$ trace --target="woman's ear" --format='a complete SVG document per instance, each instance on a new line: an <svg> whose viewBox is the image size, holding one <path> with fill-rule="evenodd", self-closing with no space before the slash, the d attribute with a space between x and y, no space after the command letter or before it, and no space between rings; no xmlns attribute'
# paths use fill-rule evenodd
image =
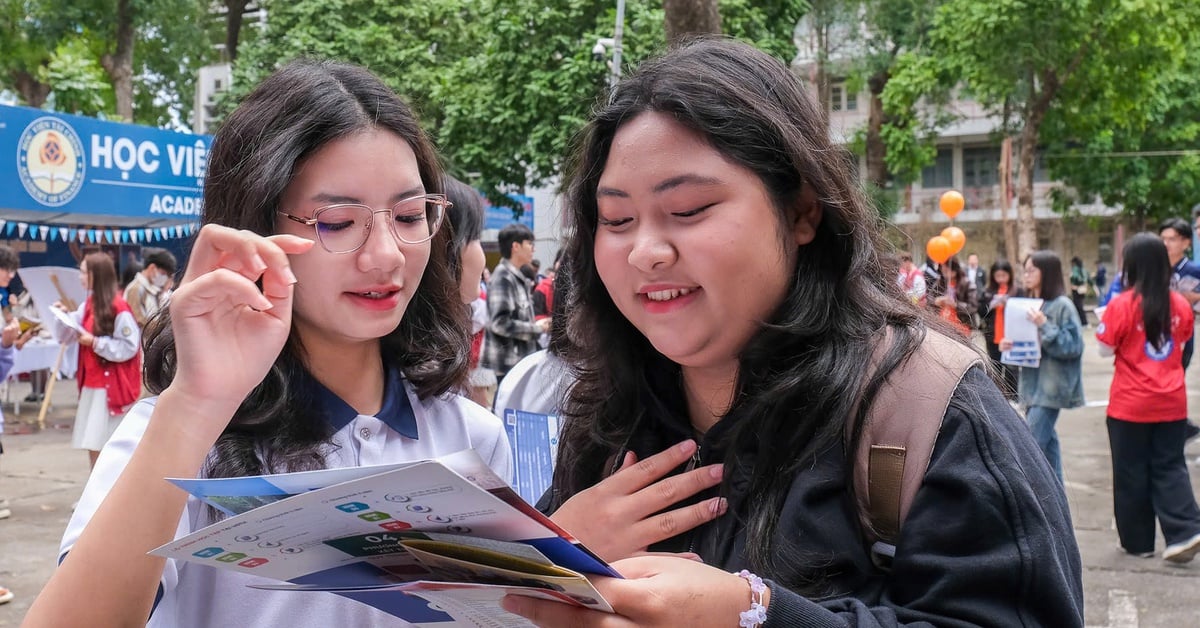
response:
<svg viewBox="0 0 1200 628"><path fill-rule="evenodd" d="M799 197L792 213L792 234L797 246L805 246L815 238L817 228L822 220L822 210L817 200L815 192L810 184L804 183L801 187Z"/></svg>

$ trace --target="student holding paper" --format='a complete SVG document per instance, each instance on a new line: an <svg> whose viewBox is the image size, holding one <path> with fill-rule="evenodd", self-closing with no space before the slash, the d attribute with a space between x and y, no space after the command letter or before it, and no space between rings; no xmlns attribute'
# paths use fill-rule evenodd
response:
<svg viewBox="0 0 1200 628"><path fill-rule="evenodd" d="M621 618L523 598L507 598L504 605L544 626L749 626L1083 625L1081 567L1062 488L1041 460L1028 430L989 377L966 340L907 300L884 263L879 222L830 136L821 112L785 64L743 43L703 38L648 62L621 82L584 131L567 180L564 205L570 219L566 258L575 284L567 311L572 344L567 357L579 372L563 407L566 420L551 500L555 519L629 579L598 579L596 584ZM905 362L933 363L932 345L973 359L949 386L948 406L920 419L940 426L936 446L901 532L889 570L878 566L861 528L851 482L857 435L880 385L909 400L924 382L900 382L898 391L884 381ZM703 562L676 556L638 555L644 550L698 554ZM721 479L719 489L697 492L708 476Z"/></svg>
<svg viewBox="0 0 1200 628"><path fill-rule="evenodd" d="M80 346L77 380L81 390L72 435L72 447L88 451L89 469L94 469L99 454L125 413L141 394L141 333L129 306L120 294L114 261L107 253L97 251L86 255L80 265L80 280L89 296L75 312L64 312L59 301L52 305L55 316L53 322L56 338L63 344L78 342Z"/></svg>
<svg viewBox="0 0 1200 628"><path fill-rule="evenodd" d="M1192 337L1194 317L1191 305L1184 296L1170 288L1172 266L1168 260L1168 246L1152 233L1141 233L1131 238L1124 247L1122 276L1128 288L1111 301L1096 332L1102 356L1116 356L1107 415L1107 425L1112 456L1114 513L1121 547L1127 553L1141 557L1154 556L1156 518L1167 542L1162 559L1177 563L1190 562L1200 550L1200 509L1194 496L1184 453L1187 407L1187 394L1181 355L1185 343Z"/></svg>
<svg viewBox="0 0 1200 628"><path fill-rule="evenodd" d="M469 326L457 283L445 264L451 231L440 227L447 204L437 157L411 109L376 77L358 66L299 60L286 65L258 86L223 123L214 141L205 181L203 225L166 316L155 317L146 332L146 384L158 397L141 401L130 411L102 453L64 537L60 566L26 616L25 626L143 625L156 626L395 626L394 616L327 592L302 595L246 588L264 579L146 555L147 551L210 523L215 513L165 481L165 477L227 477L420 460L474 447L500 477L511 477L509 447L498 418L453 392L465 379L469 353Z"/></svg>
<svg viewBox="0 0 1200 628"><path fill-rule="evenodd" d="M1043 300L1040 310L1030 310L1026 316L1037 327L1041 353L1039 367L1020 367L1019 402L1026 411L1026 418L1034 437L1061 482L1063 477L1060 446L1055 427L1060 410L1083 406L1082 367L1083 341L1079 316L1065 289L1061 261L1055 252L1043 250L1031 254L1024 263L1024 288L1027 296ZM1003 352L1012 349L1012 339L1004 339L1000 347Z"/></svg>

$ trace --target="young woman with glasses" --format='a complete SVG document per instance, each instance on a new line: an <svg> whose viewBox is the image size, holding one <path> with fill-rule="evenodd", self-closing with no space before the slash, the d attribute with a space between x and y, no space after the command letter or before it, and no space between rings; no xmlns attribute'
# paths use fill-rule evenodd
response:
<svg viewBox="0 0 1200 628"><path fill-rule="evenodd" d="M292 62L268 78L228 117L215 138L205 185L204 222L167 314L157 317L146 331L146 384L158 396L136 404L106 446L62 541L61 564L26 617L25 626L112 625L187 626L363 626L395 623L395 617L327 592L300 595L247 588L256 577L148 556L146 551L212 522L213 512L162 479L166 477L226 477L417 460L474 447L501 477L510 477L510 454L500 421L463 397L445 394L463 383L469 359L468 323L457 282L445 264L451 231L440 228L446 206L438 161L413 112L377 78L361 68L333 63Z"/></svg>

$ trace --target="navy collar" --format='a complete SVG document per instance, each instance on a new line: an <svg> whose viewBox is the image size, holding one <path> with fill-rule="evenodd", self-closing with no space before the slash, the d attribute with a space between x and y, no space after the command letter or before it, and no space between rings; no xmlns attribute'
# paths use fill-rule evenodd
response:
<svg viewBox="0 0 1200 628"><path fill-rule="evenodd" d="M399 368L385 365L385 382L384 397L381 409L375 416L395 431L408 438L415 440L419 438L415 415ZM313 392L316 402L334 431L339 431L360 415L360 413L306 372L313 385Z"/></svg>

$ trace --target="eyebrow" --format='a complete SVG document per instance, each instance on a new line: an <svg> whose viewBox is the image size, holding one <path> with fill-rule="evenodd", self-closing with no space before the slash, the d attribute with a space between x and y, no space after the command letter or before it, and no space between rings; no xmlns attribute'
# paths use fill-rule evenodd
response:
<svg viewBox="0 0 1200 628"><path fill-rule="evenodd" d="M724 185L723 181L717 178L695 174L684 174L669 178L655 185L652 190L656 195L685 185L714 186ZM623 190L607 187L598 187L596 197L613 197L628 198L629 194Z"/></svg>
<svg viewBox="0 0 1200 628"><path fill-rule="evenodd" d="M311 200L318 203L331 204L361 204L362 200L356 197L332 194L322 192L318 193L311 197ZM394 204L406 198L425 193L423 185L418 185L393 195L389 200L389 204Z"/></svg>

